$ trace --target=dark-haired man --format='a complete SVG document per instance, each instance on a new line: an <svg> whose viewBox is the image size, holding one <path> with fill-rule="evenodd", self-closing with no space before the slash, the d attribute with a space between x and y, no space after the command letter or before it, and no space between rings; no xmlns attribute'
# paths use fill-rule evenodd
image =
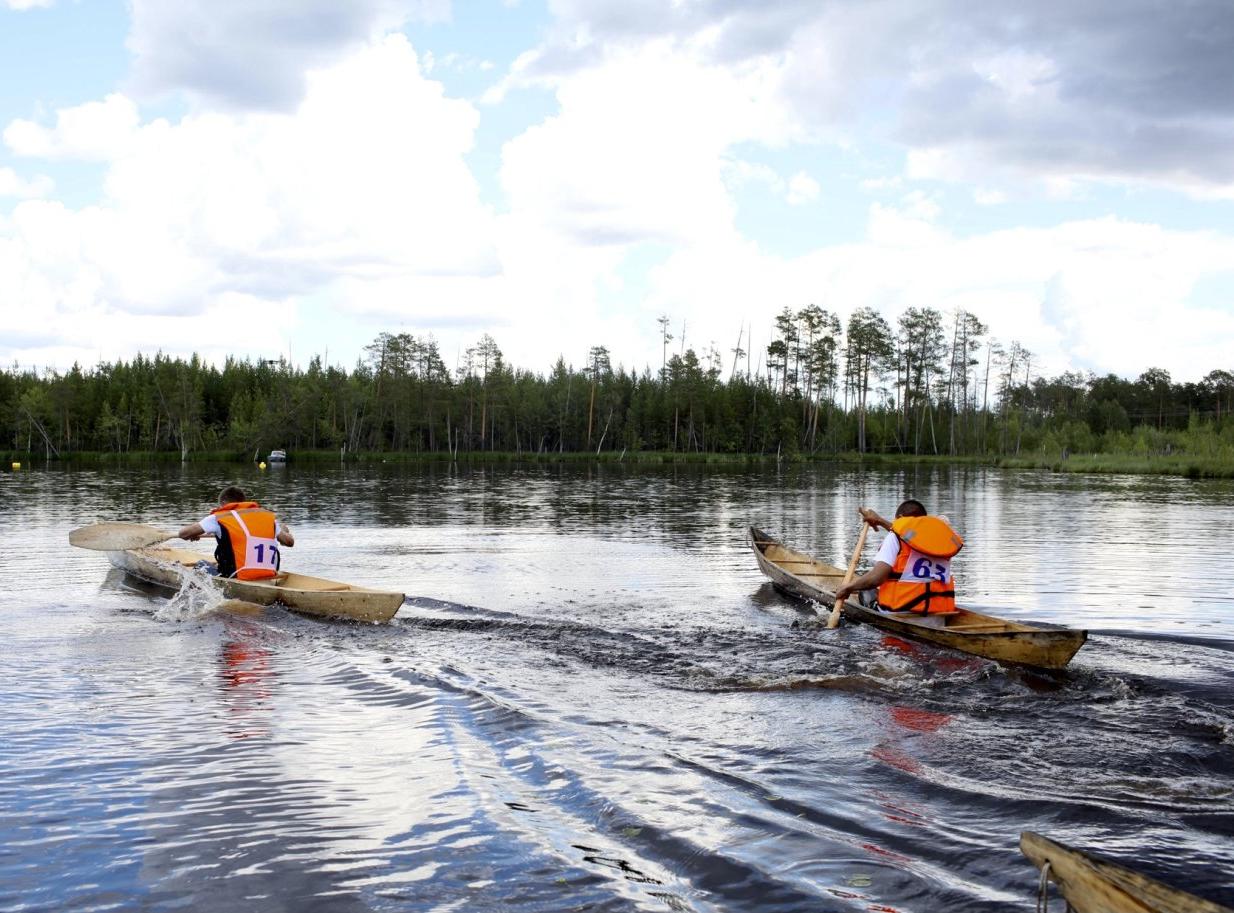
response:
<svg viewBox="0 0 1234 913"><path fill-rule="evenodd" d="M943 614L955 611L955 585L950 566L951 560L963 546L963 541L943 517L929 515L921 502L909 498L898 506L894 522L889 522L870 508L858 509L865 523L876 529L882 528L888 531L870 570L836 591L837 598L843 600L855 592L877 587L877 607L883 611Z"/></svg>
<svg viewBox="0 0 1234 913"><path fill-rule="evenodd" d="M270 579L277 575L281 558L279 546L294 547L294 538L289 528L278 521L273 512L260 507L257 502L247 500L243 490L235 486L227 486L220 494L218 507L200 521L183 527L178 536L192 542L204 536L214 536L218 541L215 553L218 573L222 576L248 580Z"/></svg>

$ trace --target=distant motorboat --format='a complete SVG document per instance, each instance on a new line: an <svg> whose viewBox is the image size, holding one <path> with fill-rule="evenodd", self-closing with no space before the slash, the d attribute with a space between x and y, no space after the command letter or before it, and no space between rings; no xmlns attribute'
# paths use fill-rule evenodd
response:
<svg viewBox="0 0 1234 913"><path fill-rule="evenodd" d="M269 455L267 462L271 464L287 462L287 456L285 451L280 449L274 449Z"/></svg>

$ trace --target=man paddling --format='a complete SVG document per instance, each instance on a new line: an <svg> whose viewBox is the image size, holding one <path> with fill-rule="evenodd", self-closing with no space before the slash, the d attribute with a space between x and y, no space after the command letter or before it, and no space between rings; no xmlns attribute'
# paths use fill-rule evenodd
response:
<svg viewBox="0 0 1234 913"><path fill-rule="evenodd" d="M869 508L859 508L863 520L873 528L888 530L871 569L836 591L837 600L845 600L854 592L877 587L877 607L884 611L909 611L921 614L941 614L955 611L955 586L949 563L964 545L963 541L943 517L929 516L920 501L909 499L898 505L893 522L889 522Z"/></svg>
<svg viewBox="0 0 1234 913"><path fill-rule="evenodd" d="M213 536L218 540L215 555L219 575L244 580L270 579L276 576L280 562L279 545L294 547L294 538L289 528L278 521L274 513L261 507L257 502L247 500L243 489L230 485L221 492L218 507L202 520L184 527L178 533L179 538L194 541L204 536Z"/></svg>

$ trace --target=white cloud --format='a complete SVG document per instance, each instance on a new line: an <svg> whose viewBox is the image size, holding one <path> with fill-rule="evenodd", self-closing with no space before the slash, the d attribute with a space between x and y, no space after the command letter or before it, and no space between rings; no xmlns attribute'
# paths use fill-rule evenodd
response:
<svg viewBox="0 0 1234 913"><path fill-rule="evenodd" d="M560 111L504 145L500 178L509 199L501 249L511 310L524 314L518 323L547 320L554 333L501 331L513 344L510 351L543 369L559 351L578 363L591 343L609 344L615 361L638 367L660 359L654 308L638 304L640 297L656 283L639 253L651 247L668 251L675 247L722 249L742 242L735 236L733 189L754 181L787 198L791 185L771 168L734 157L732 149L743 142L784 143L799 135L788 109L776 100L780 65L771 59L731 68L703 62L701 49L662 40L606 53L565 74L540 75L530 56L515 64L512 77L487 99L496 104L508 90L529 84L555 89ZM689 345L704 346L710 342L710 315L687 317ZM721 338L737 335L737 321L715 329ZM797 179L794 191L802 197L812 192L808 179Z"/></svg>
<svg viewBox="0 0 1234 913"><path fill-rule="evenodd" d="M911 180L928 180L961 181L965 175L965 159L953 149L949 148L936 147L934 148L910 148L906 154L905 175Z"/></svg>
<svg viewBox="0 0 1234 913"><path fill-rule="evenodd" d="M1024 228L959 238L905 212L876 204L871 207L866 237L859 242L823 248L794 259L771 256L748 243L681 248L660 268L642 309L647 315L666 312L693 325L711 327L714 338L733 339L742 321L754 321L756 363L768 341L775 312L815 302L846 317L858 306L873 306L893 322L906 307L965 308L978 316L1003 343L1015 339L1035 353L1035 369L1050 373L1078 367L1133 376L1154 365L1167 368L1178 380L1195 379L1229 361L1230 340L1234 338L1234 314L1203 310L1189 303L1190 292L1202 277L1222 273L1234 256L1234 237L1205 232L1168 231L1157 226L1110 219L1076 221L1049 228Z"/></svg>
<svg viewBox="0 0 1234 913"><path fill-rule="evenodd" d="M304 96L306 72L326 68L359 51L410 19L431 22L449 19L450 0L295 0L265 0L259 3L216 2L212 0L132 0L132 26L127 43L134 56L132 83L139 97L181 91L204 103L233 110L293 110Z"/></svg>
<svg viewBox="0 0 1234 913"><path fill-rule="evenodd" d="M904 177L899 175L881 177L864 179L859 182L859 186L864 190L871 192L877 192L899 190L904 185Z"/></svg>
<svg viewBox="0 0 1234 913"><path fill-rule="evenodd" d="M787 180L778 172L766 164L754 163L738 159L723 162L723 175L726 186L734 190L751 183L761 184L777 196L782 197L789 205L796 206L811 202L818 198L821 189L819 183L805 171L799 171Z"/></svg>
<svg viewBox="0 0 1234 913"><path fill-rule="evenodd" d="M491 61L454 52L448 53L439 57L427 51L422 56L422 66L425 73L431 73L438 69L442 69L460 73L476 71L487 72L495 69L495 64Z"/></svg>
<svg viewBox="0 0 1234 913"><path fill-rule="evenodd" d="M737 4L717 0L653 5L630 0L554 0L557 28L521 65L526 74L566 73L609 51L669 38L683 46L697 45L714 61L735 68L768 58L780 61L782 101L793 106L800 130L836 143L853 133L878 136L914 150L946 150L961 163L960 181L985 171L1022 181L1052 178L1137 185L1146 182L1207 198L1234 198L1234 96L1226 89L1234 80L1234 57L1227 52L1231 18L1229 0L1200 0L1172 7L1166 16L1157 2L1125 3L1117 16L1095 15L1086 5L995 0L975 6L962 0L943 0Z"/></svg>
<svg viewBox="0 0 1234 913"><path fill-rule="evenodd" d="M817 200L821 189L819 183L805 172L798 172L789 180L786 197L790 205L799 205Z"/></svg>
<svg viewBox="0 0 1234 913"><path fill-rule="evenodd" d="M110 94L103 100L60 110L57 114L55 127L48 128L24 119L13 120L4 130L3 140L16 155L52 159L72 159L106 161L121 155L136 133L140 120L136 104L121 94Z"/></svg>
<svg viewBox="0 0 1234 913"><path fill-rule="evenodd" d="M765 164L752 162L742 159L733 159L724 163L724 174L727 184L735 189L750 183L760 183L772 189L782 190L784 184L783 180L775 169Z"/></svg>
<svg viewBox="0 0 1234 913"><path fill-rule="evenodd" d="M7 197L13 197L24 199L46 197L54 190L54 182L45 175L39 175L29 180L23 180L12 168L2 167L0 171L0 198Z"/></svg>
<svg viewBox="0 0 1234 913"><path fill-rule="evenodd" d="M49 7L53 5L56 0L6 0L6 5L11 9L17 11L24 11L40 7Z"/></svg>
<svg viewBox="0 0 1234 913"><path fill-rule="evenodd" d="M903 214L909 219L927 222L931 222L937 219L941 211L941 207L933 196L923 191L917 190L910 192L904 196L901 202Z"/></svg>
<svg viewBox="0 0 1234 913"><path fill-rule="evenodd" d="M61 112L53 129L20 123L6 131L6 141L26 155L108 157L104 196L99 204L74 211L56 202L18 202L0 237L6 269L0 270L0 300L24 302L0 315L0 333L11 346L56 326L64 346L128 354L152 336L132 329L146 315L164 315L149 326L169 326L185 318L184 330L169 330L152 345L183 352L208 344L213 334L199 332L198 322L244 311L233 302L264 302L251 316L257 328L269 328L265 313L285 314L296 296L346 287L343 279L394 281L401 277L488 276L498 271L493 223L462 157L470 150L478 116L470 104L445 98L440 86L421 77L410 45L400 35L385 40L328 69L307 74L305 100L293 114L192 114L180 120L130 124L134 103L120 96ZM332 298L341 309L368 307L362 295ZM232 326L233 339L255 340L243 321Z"/></svg>
<svg viewBox="0 0 1234 913"><path fill-rule="evenodd" d="M690 52L663 41L622 52L556 83L561 112L505 145L501 175L514 211L528 215L586 244L689 239L709 232L730 230L733 207L723 184L730 146L746 140L773 141L793 134L787 110L774 102L772 89L778 73L770 64L737 69L700 64Z"/></svg>

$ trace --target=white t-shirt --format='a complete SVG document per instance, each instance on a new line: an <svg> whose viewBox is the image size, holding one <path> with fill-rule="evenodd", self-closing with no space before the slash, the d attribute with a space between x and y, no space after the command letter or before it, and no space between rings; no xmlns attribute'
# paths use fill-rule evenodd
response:
<svg viewBox="0 0 1234 913"><path fill-rule="evenodd" d="M881 545L875 558L875 562L882 562L894 568L900 547L900 541L897 535L889 531L882 541Z"/></svg>

